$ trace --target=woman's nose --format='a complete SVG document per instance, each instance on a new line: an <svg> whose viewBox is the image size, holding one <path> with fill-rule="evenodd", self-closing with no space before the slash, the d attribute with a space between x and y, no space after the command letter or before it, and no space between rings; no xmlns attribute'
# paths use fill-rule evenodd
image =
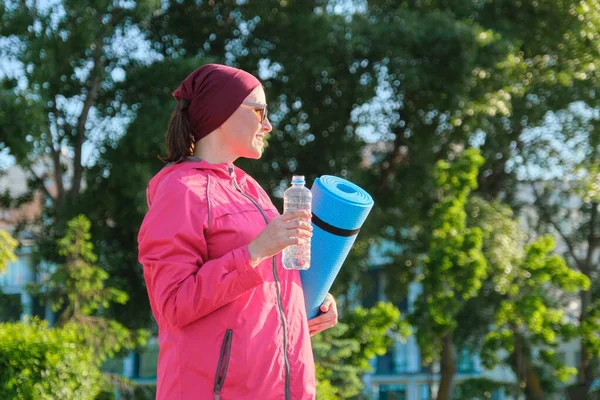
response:
<svg viewBox="0 0 600 400"><path fill-rule="evenodd" d="M262 125L262 129L267 132L271 132L272 130L272 126L268 118L265 118Z"/></svg>

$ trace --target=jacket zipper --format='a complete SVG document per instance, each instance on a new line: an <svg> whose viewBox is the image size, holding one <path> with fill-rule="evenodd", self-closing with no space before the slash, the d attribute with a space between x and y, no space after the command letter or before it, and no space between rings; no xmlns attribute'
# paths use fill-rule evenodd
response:
<svg viewBox="0 0 600 400"><path fill-rule="evenodd" d="M228 368L230 358L232 339L232 333L233 333L231 329L227 329L223 341L222 345L215 378L214 390L215 400L219 400L221 390L223 386Z"/></svg>
<svg viewBox="0 0 600 400"><path fill-rule="evenodd" d="M290 389L290 366L288 356L287 333L287 327L281 295L281 288L276 268L276 256L272 256L272 266L274 278L276 284L277 292L278 307L280 315L282 321L283 331L284 359L286 372L285 379L285 400L291 400ZM238 191L255 205L262 215L265 222L268 226L268 220L263 210L252 198L245 194L236 181L233 168L229 168L230 175L233 179L234 185Z"/></svg>

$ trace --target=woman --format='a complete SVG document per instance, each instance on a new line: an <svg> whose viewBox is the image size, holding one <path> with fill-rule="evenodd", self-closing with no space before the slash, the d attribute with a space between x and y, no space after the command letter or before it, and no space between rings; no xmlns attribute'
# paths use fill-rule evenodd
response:
<svg viewBox="0 0 600 400"><path fill-rule="evenodd" d="M323 314L307 322L299 271L287 271L282 267L281 252L287 245L305 243L311 236L310 212L297 211L280 215L265 192L256 181L232 163L239 157L258 159L262 155L265 134L271 131L263 88L257 79L245 71L221 65L209 64L191 73L173 94L178 103L171 117L167 138L169 164L150 181L147 193L149 210L139 231L139 259L142 265L152 310L159 327L159 353L157 387L157 400L235 399L262 400L277 399L294 400L315 399L315 375L310 336L337 324L336 302L329 294L321 309Z"/></svg>

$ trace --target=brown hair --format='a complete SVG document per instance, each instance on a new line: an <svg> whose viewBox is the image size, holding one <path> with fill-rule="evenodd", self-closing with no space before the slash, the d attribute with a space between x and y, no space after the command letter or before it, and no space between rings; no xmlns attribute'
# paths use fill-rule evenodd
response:
<svg viewBox="0 0 600 400"><path fill-rule="evenodd" d="M160 159L165 162L177 162L184 158L193 154L195 142L194 135L194 130L189 120L187 111L190 101L183 99L179 100L175 109L172 113L170 119L166 139L166 144L168 155L164 158Z"/></svg>

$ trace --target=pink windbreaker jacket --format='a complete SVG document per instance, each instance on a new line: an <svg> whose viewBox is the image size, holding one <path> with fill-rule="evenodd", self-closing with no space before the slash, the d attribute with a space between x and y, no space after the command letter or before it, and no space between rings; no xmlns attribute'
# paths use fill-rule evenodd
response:
<svg viewBox="0 0 600 400"><path fill-rule="evenodd" d="M138 236L139 254L152 310L159 327L159 353L157 377L157 400L200 400L209 399L232 400L302 400L315 398L315 370L299 271L288 271L282 267L281 253L264 261L253 269L249 263L248 245L278 213L268 196L255 180L231 163L214 165L198 159L164 167L150 182L147 192L148 210Z"/></svg>

